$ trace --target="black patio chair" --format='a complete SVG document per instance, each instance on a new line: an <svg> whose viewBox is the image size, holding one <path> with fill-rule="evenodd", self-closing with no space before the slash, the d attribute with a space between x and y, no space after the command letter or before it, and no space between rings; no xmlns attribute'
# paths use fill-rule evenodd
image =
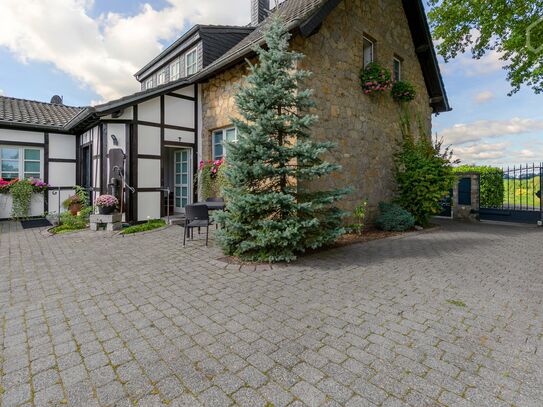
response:
<svg viewBox="0 0 543 407"><path fill-rule="evenodd" d="M184 229L183 246L187 245L186 244L186 239L189 233L191 234L190 236L193 240L194 234L194 228L198 228L199 233L201 228L206 227L206 246L208 246L209 228L210 222L208 209L205 204L192 205L187 205L185 208L185 220Z"/></svg>
<svg viewBox="0 0 543 407"><path fill-rule="evenodd" d="M220 197L209 197L211 198L207 198L206 201L208 203L225 203L225 202L224 198ZM218 229L219 225L215 223L216 229ZM212 224L216 222L212 221L211 221Z"/></svg>

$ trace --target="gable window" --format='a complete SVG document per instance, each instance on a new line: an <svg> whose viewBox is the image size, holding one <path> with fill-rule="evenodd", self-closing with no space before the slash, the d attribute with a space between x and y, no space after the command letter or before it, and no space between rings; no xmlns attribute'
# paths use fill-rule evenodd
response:
<svg viewBox="0 0 543 407"><path fill-rule="evenodd" d="M393 59L393 80L396 82L401 80L401 74L402 62L399 58L395 57Z"/></svg>
<svg viewBox="0 0 543 407"><path fill-rule="evenodd" d="M227 152L227 147L226 143L233 142L237 142L238 138L237 131L235 127L228 128L219 130L213 132L212 137L212 150L213 160L219 160L225 157Z"/></svg>
<svg viewBox="0 0 543 407"><path fill-rule="evenodd" d="M152 77L148 79L145 82L145 89L148 90L146 89L151 89L153 86L153 79Z"/></svg>
<svg viewBox="0 0 543 407"><path fill-rule="evenodd" d="M160 85L164 84L166 81L166 73L164 69L157 74L157 86Z"/></svg>
<svg viewBox="0 0 543 407"><path fill-rule="evenodd" d="M43 174L42 150L35 148L16 147L8 146L0 146L0 178L9 181L17 178L21 179L28 178L32 178L41 179Z"/></svg>
<svg viewBox="0 0 543 407"><path fill-rule="evenodd" d="M180 62L179 60L175 60L170 66L170 80L173 81L179 79L180 69Z"/></svg>
<svg viewBox="0 0 543 407"><path fill-rule="evenodd" d="M363 64L364 68L368 66L368 64L374 62L374 41L373 41L368 38L364 36L363 39Z"/></svg>
<svg viewBox="0 0 543 407"><path fill-rule="evenodd" d="M194 48L194 49L190 51L186 54L185 58L186 76L189 76L194 74L197 73L197 48Z"/></svg>

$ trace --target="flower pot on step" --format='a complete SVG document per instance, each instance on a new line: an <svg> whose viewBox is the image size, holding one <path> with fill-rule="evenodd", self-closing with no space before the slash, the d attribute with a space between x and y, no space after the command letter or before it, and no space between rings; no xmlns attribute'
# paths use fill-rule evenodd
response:
<svg viewBox="0 0 543 407"><path fill-rule="evenodd" d="M113 207L99 207L99 214L106 215L108 215L114 213L115 209L115 207L111 206Z"/></svg>

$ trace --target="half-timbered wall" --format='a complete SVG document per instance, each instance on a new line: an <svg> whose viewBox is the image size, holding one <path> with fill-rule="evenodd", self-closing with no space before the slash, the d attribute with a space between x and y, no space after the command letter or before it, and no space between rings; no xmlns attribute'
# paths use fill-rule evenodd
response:
<svg viewBox="0 0 543 407"><path fill-rule="evenodd" d="M47 193L34 195L31 202L30 216L40 216L47 212L56 213L63 210L61 205L62 201L72 194L76 179L76 135L49 132L0 128L0 149L6 149L5 155L10 154L12 159L4 166L6 171L0 172L0 177L6 178L16 176L20 178L30 177L39 178L48 183L51 187ZM5 219L11 217L12 203L11 194L0 194L0 219ZM11 168L8 174L7 168Z"/></svg>

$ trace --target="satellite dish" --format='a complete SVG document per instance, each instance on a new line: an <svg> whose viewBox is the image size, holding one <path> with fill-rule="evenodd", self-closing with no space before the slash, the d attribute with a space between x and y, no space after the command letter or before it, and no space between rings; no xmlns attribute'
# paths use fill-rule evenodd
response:
<svg viewBox="0 0 543 407"><path fill-rule="evenodd" d="M52 104L63 105L63 99L62 97L58 95L54 95L51 99L50 103Z"/></svg>

